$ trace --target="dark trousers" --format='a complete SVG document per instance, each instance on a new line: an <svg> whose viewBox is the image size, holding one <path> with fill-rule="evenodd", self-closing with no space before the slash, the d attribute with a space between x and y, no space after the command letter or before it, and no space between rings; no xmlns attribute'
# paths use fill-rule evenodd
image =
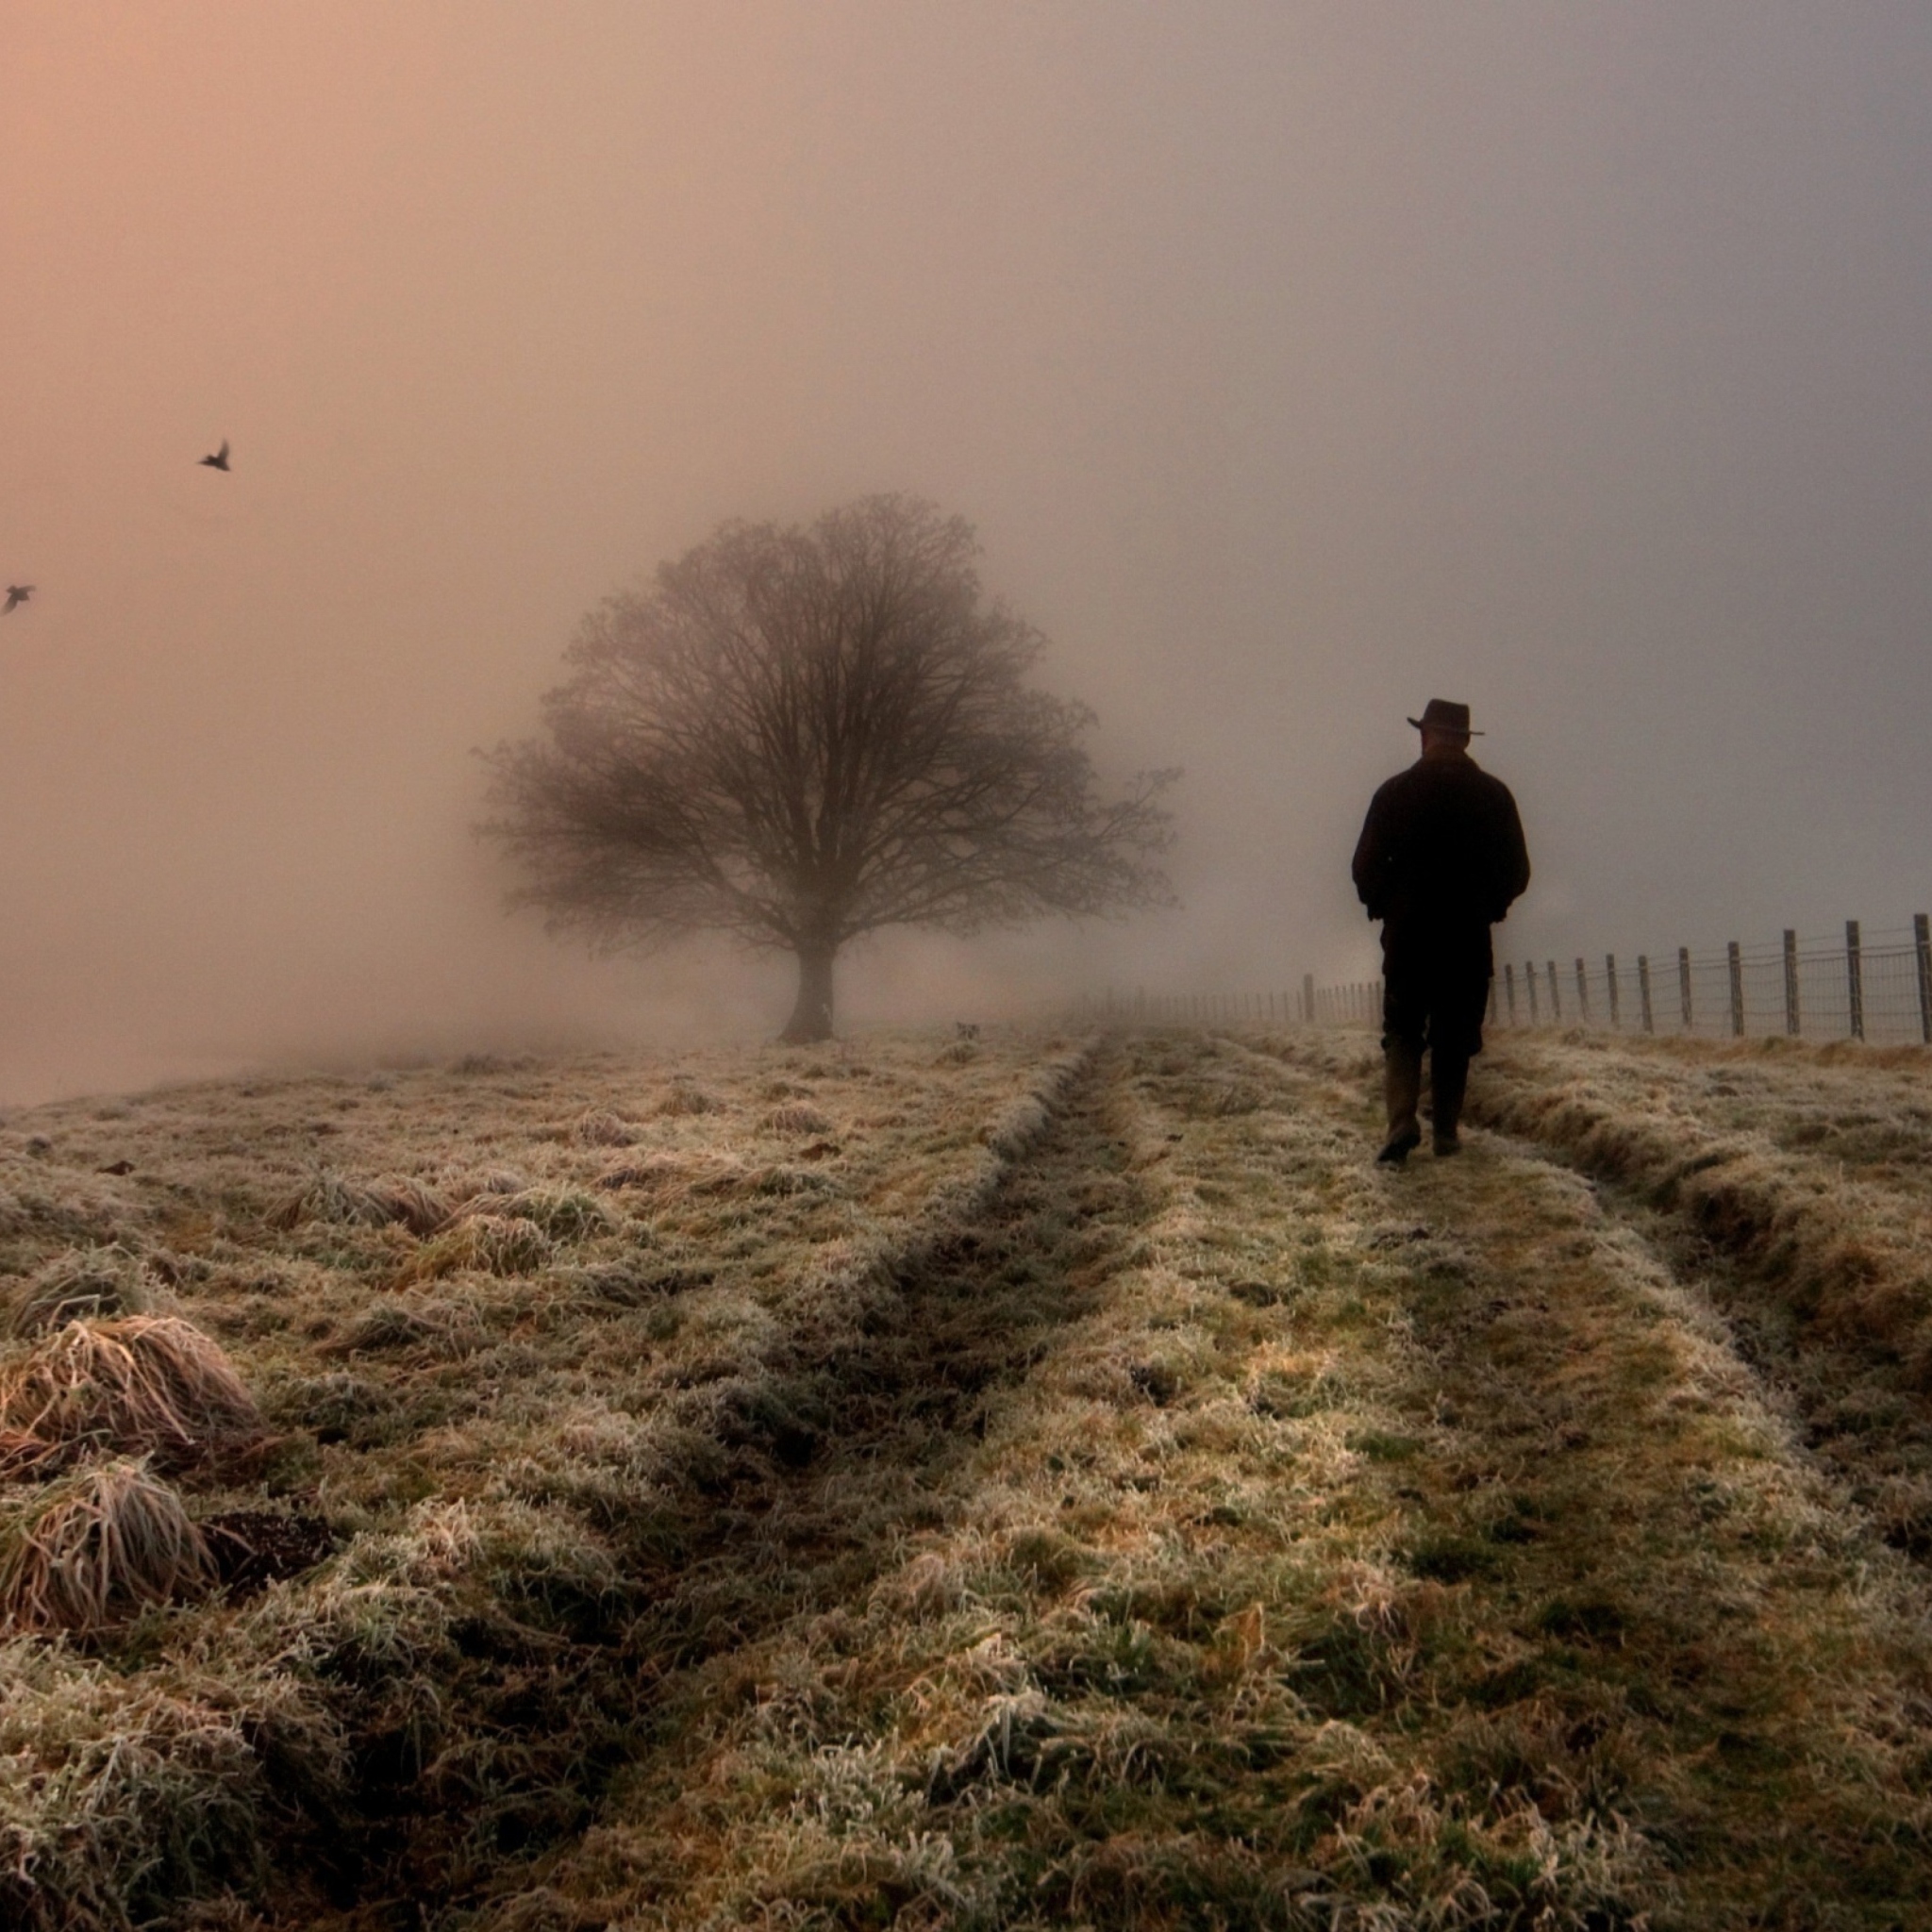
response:
<svg viewBox="0 0 1932 1932"><path fill-rule="evenodd" d="M1437 1076L1450 1064L1463 1065L1483 1048L1482 1029L1493 970L1488 924L1456 929L1403 927L1391 921L1384 925L1384 1048L1403 1048L1419 1055L1425 1047L1432 1050Z"/></svg>

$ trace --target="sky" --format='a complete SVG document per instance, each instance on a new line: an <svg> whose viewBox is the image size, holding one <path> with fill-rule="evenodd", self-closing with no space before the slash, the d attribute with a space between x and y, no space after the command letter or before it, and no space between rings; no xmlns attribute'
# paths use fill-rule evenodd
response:
<svg viewBox="0 0 1932 1932"><path fill-rule="evenodd" d="M0 577L38 588L0 626L0 1104L253 1064L775 1028L789 1008L791 968L696 942L657 958L595 959L503 910L504 861L473 835L485 782L475 748L529 733L579 617L732 517L795 522L875 490L924 495L978 527L986 583L1052 640L1042 676L1094 707L1103 771L1180 764L1177 912L974 940L889 939L841 962L841 1008L852 1026L1022 1010L1087 986L1255 990L1371 974L1375 953L1346 864L1370 791L1415 752L1406 719L1435 694L1473 705L1479 758L1517 792L1537 874L1503 943L1537 958L1905 924L1932 902L1932 11L1912 3L1625 0L1613 3L1020 0L335 0L326 8L11 0L0 12ZM230 438L231 475L196 463Z"/></svg>

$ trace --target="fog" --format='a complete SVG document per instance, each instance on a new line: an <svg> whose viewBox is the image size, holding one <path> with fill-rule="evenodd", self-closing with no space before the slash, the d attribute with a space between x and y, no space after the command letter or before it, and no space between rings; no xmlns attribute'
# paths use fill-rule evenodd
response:
<svg viewBox="0 0 1932 1932"><path fill-rule="evenodd" d="M0 623L0 1101L251 1064L778 1026L791 974L698 943L658 960L593 960L501 910L502 861L471 835L485 780L472 749L529 731L579 615L731 516L793 520L879 489L924 494L978 525L987 582L1052 638L1049 679L1095 707L1106 769L1180 763L1179 913L974 941L888 940L841 962L846 1024L1015 1011L1083 986L1271 987L1374 970L1345 865L1370 789L1414 754L1405 718L1436 694L1474 706L1480 758L1517 791L1537 877L1505 931L1514 955L1712 943L1925 908L1932 675L1932 13L1910 4L548 4L118 5L17 0L1 14L0 574L36 595ZM232 475L197 466L226 437Z"/></svg>

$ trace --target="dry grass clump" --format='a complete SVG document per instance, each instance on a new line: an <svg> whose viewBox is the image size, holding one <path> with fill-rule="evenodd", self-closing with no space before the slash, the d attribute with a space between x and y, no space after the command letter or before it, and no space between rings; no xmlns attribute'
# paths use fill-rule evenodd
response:
<svg viewBox="0 0 1932 1932"><path fill-rule="evenodd" d="M569 1242L609 1231L614 1224L609 1212L592 1194L581 1189L555 1186L527 1188L508 1195L488 1195L489 1213L531 1224L552 1240Z"/></svg>
<svg viewBox="0 0 1932 1932"><path fill-rule="evenodd" d="M330 1353L347 1354L425 1348L440 1356L454 1357L473 1353L483 1346L488 1337L477 1308L466 1301L387 1295L371 1302L327 1347Z"/></svg>
<svg viewBox="0 0 1932 1932"><path fill-rule="evenodd" d="M735 1156L726 1154L690 1158L655 1155L641 1160L621 1163L597 1175L595 1186L612 1191L634 1191L647 1197L653 1207L666 1207L692 1197L725 1195L754 1184L755 1171Z"/></svg>
<svg viewBox="0 0 1932 1932"><path fill-rule="evenodd" d="M391 1177L365 1183L354 1182L338 1174L324 1169L284 1199L267 1216L271 1227L289 1231L310 1220L341 1225L377 1226L399 1224L420 1238L433 1233L449 1222L451 1208L441 1196L413 1177Z"/></svg>
<svg viewBox="0 0 1932 1932"><path fill-rule="evenodd" d="M6 1331L15 1338L28 1338L75 1321L146 1313L153 1304L156 1282L141 1257L118 1243L66 1250L39 1267L7 1304L4 1317Z"/></svg>
<svg viewBox="0 0 1932 1932"><path fill-rule="evenodd" d="M40 1489L15 1516L0 1522L0 1621L9 1631L94 1632L116 1623L146 1605L170 1601L208 1589L216 1576L210 1553L175 1491L150 1472L144 1460L122 1460L69 1474Z"/></svg>
<svg viewBox="0 0 1932 1932"><path fill-rule="evenodd" d="M580 1115L573 1124L570 1134L575 1141L583 1146L622 1148L634 1144L639 1135L630 1123L608 1108L591 1108Z"/></svg>
<svg viewBox="0 0 1932 1932"><path fill-rule="evenodd" d="M397 1274L394 1286L403 1287L468 1271L506 1277L533 1273L548 1262L554 1251L550 1238L532 1221L499 1213L466 1213L459 1221L419 1247Z"/></svg>
<svg viewBox="0 0 1932 1932"><path fill-rule="evenodd" d="M790 1135L827 1135L836 1131L836 1123L824 1110L806 1101L793 1101L775 1108L764 1117L763 1125L770 1131Z"/></svg>
<svg viewBox="0 0 1932 1932"><path fill-rule="evenodd" d="M664 1117L694 1117L721 1111L725 1104L690 1078L682 1076L675 1080L671 1089L658 1105L658 1112Z"/></svg>
<svg viewBox="0 0 1932 1932"><path fill-rule="evenodd" d="M261 1419L255 1402L220 1348L192 1324L172 1316L132 1316L109 1322L75 1321L46 1336L29 1353L0 1369L0 1426L25 1431L57 1446L91 1441L125 1450L192 1451L216 1440L258 1432Z"/></svg>

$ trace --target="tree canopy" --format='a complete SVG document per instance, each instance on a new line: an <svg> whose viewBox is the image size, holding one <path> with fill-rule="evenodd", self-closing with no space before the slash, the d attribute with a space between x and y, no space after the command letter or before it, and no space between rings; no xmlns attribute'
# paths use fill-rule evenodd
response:
<svg viewBox="0 0 1932 1932"><path fill-rule="evenodd" d="M1047 914L1095 915L1172 898L1156 858L1171 835L1162 795L1175 773L1146 772L1104 799L1083 740L1096 720L1086 707L1028 684L1045 641L1034 627L982 593L972 526L917 499L877 495L828 512L808 528L732 523L657 574L648 588L612 597L585 619L567 654L568 679L544 697L542 735L492 751L491 817L484 826L520 862L525 881L511 897L602 945L648 944L707 928L797 955L801 987L786 1038L823 1038L832 1026L832 960L849 939L897 924L966 932Z"/></svg>

